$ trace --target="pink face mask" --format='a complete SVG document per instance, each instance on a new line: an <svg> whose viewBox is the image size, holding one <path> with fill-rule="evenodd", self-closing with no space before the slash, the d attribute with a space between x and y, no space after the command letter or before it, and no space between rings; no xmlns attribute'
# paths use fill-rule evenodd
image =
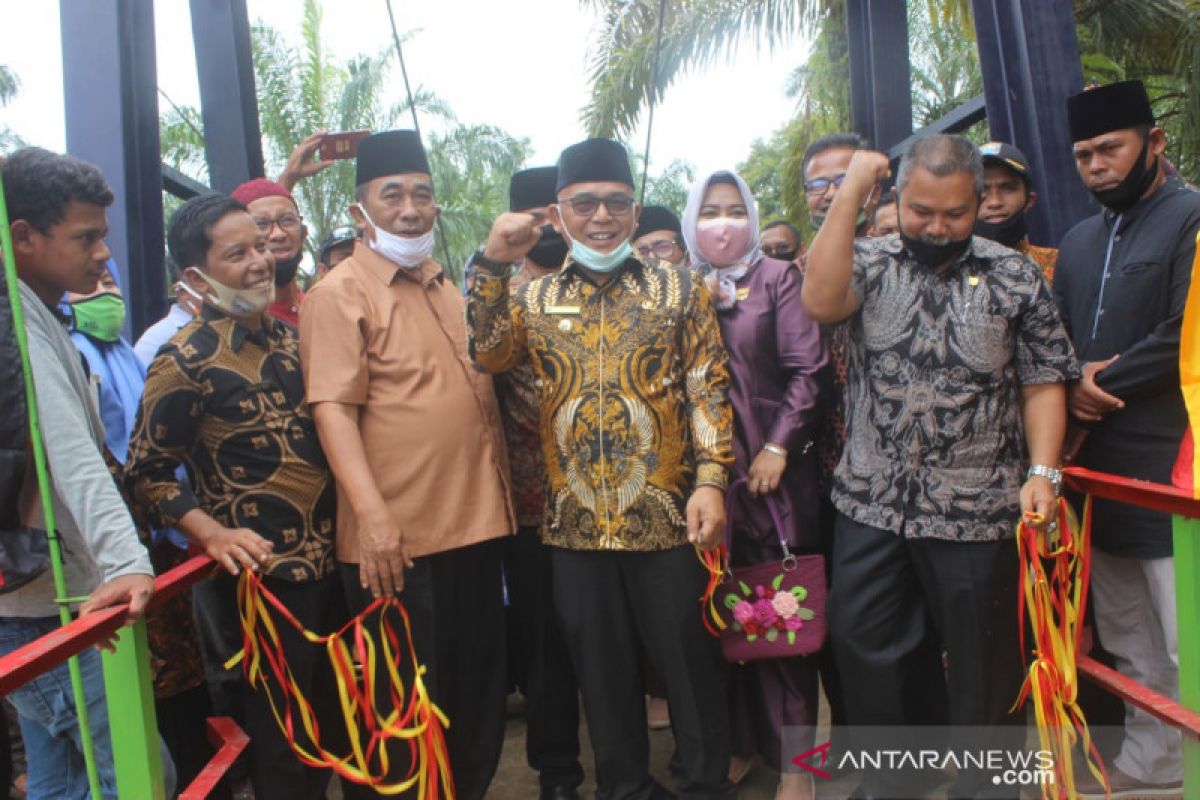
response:
<svg viewBox="0 0 1200 800"><path fill-rule="evenodd" d="M752 237L748 219L722 218L702 220L697 222L697 244L701 255L714 267L721 268L732 266L746 255Z"/></svg>

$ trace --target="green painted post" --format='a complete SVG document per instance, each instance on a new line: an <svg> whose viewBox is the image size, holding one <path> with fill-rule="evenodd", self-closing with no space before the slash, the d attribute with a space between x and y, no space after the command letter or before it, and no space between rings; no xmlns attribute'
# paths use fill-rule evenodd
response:
<svg viewBox="0 0 1200 800"><path fill-rule="evenodd" d="M1176 583L1180 700L1183 705L1192 711L1200 711L1200 587L1195 579L1200 573L1200 520L1176 515L1173 520L1174 554ZM1184 734L1183 739L1184 782L1184 797L1200 799L1200 740Z"/></svg>
<svg viewBox="0 0 1200 800"><path fill-rule="evenodd" d="M140 618L135 624L119 629L116 652L103 654L104 676L118 795L122 798L144 798L148 800L165 800L166 795L156 719L146 621Z"/></svg>

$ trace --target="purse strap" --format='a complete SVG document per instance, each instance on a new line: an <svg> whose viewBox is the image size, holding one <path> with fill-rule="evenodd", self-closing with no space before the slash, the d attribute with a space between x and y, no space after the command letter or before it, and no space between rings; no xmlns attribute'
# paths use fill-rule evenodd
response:
<svg viewBox="0 0 1200 800"><path fill-rule="evenodd" d="M784 533L784 526L782 520L782 514L777 500L770 492L763 496L783 553L783 562L785 570L790 570L796 565L797 559L788 546ZM727 556L732 553L732 539L734 523L734 501L739 490L747 491L749 485L748 478L744 477L736 480L727 489L725 500L726 523L725 532L725 545Z"/></svg>

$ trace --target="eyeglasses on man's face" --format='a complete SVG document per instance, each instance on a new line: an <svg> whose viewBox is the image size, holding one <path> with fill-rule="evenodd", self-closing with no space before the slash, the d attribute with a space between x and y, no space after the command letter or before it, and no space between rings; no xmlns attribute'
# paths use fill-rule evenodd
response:
<svg viewBox="0 0 1200 800"><path fill-rule="evenodd" d="M847 175L843 173L831 178L818 178L804 182L805 189L808 194L816 195L825 193L830 186L840 187Z"/></svg>
<svg viewBox="0 0 1200 800"><path fill-rule="evenodd" d="M765 255L773 257L791 253L798 248L783 242L767 244L761 245L761 250Z"/></svg>
<svg viewBox="0 0 1200 800"><path fill-rule="evenodd" d="M638 254L644 258L648 257L652 254L663 259L667 259L674 255L676 251L676 243L670 240L659 240L647 245L638 246L637 250Z"/></svg>
<svg viewBox="0 0 1200 800"><path fill-rule="evenodd" d="M253 220L259 231L265 234L269 232L273 226L278 225L281 230L288 232L298 230L304 218L294 214L288 213L275 218L263 217L254 217Z"/></svg>
<svg viewBox="0 0 1200 800"><path fill-rule="evenodd" d="M568 204L575 215L586 218L594 215L601 204L605 206L609 214L614 217L622 217L631 213L634 205L634 198L624 194L613 194L603 197L590 194L579 194L561 200L558 202Z"/></svg>

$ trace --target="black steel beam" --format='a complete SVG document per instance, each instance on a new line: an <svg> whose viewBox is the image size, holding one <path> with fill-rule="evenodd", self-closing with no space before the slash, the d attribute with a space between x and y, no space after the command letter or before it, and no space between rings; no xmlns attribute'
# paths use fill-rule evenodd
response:
<svg viewBox="0 0 1200 800"><path fill-rule="evenodd" d="M980 94L970 99L941 118L918 130L902 141L892 146L888 151L889 159L900 158L913 141L928 135L939 133L959 133L986 118L986 109L984 95Z"/></svg>
<svg viewBox="0 0 1200 800"><path fill-rule="evenodd" d="M162 173L162 189L174 196L184 200L213 192L211 188L195 180L173 167L164 163L161 167Z"/></svg>
<svg viewBox="0 0 1200 800"><path fill-rule="evenodd" d="M902 0L847 0L846 7L849 47L852 127L880 149L885 151L912 134L912 108L906 1Z"/></svg>
<svg viewBox="0 0 1200 800"><path fill-rule="evenodd" d="M134 338L165 313L164 236L153 5L142 0L60 0L66 139L68 152L99 167L117 197L108 213L109 229L107 243L120 272L128 308L126 335Z"/></svg>
<svg viewBox="0 0 1200 800"><path fill-rule="evenodd" d="M1039 245L1056 246L1066 231L1078 221L1098 209L1082 184L1074 165L1066 115L1066 96L1082 90L1082 73L1071 0L972 0L976 32L991 139L1017 145L1030 159L1038 201L1029 218L1030 240Z"/></svg>
<svg viewBox="0 0 1200 800"><path fill-rule="evenodd" d="M213 190L228 193L245 180L265 175L246 0L190 0L191 18L209 175Z"/></svg>

